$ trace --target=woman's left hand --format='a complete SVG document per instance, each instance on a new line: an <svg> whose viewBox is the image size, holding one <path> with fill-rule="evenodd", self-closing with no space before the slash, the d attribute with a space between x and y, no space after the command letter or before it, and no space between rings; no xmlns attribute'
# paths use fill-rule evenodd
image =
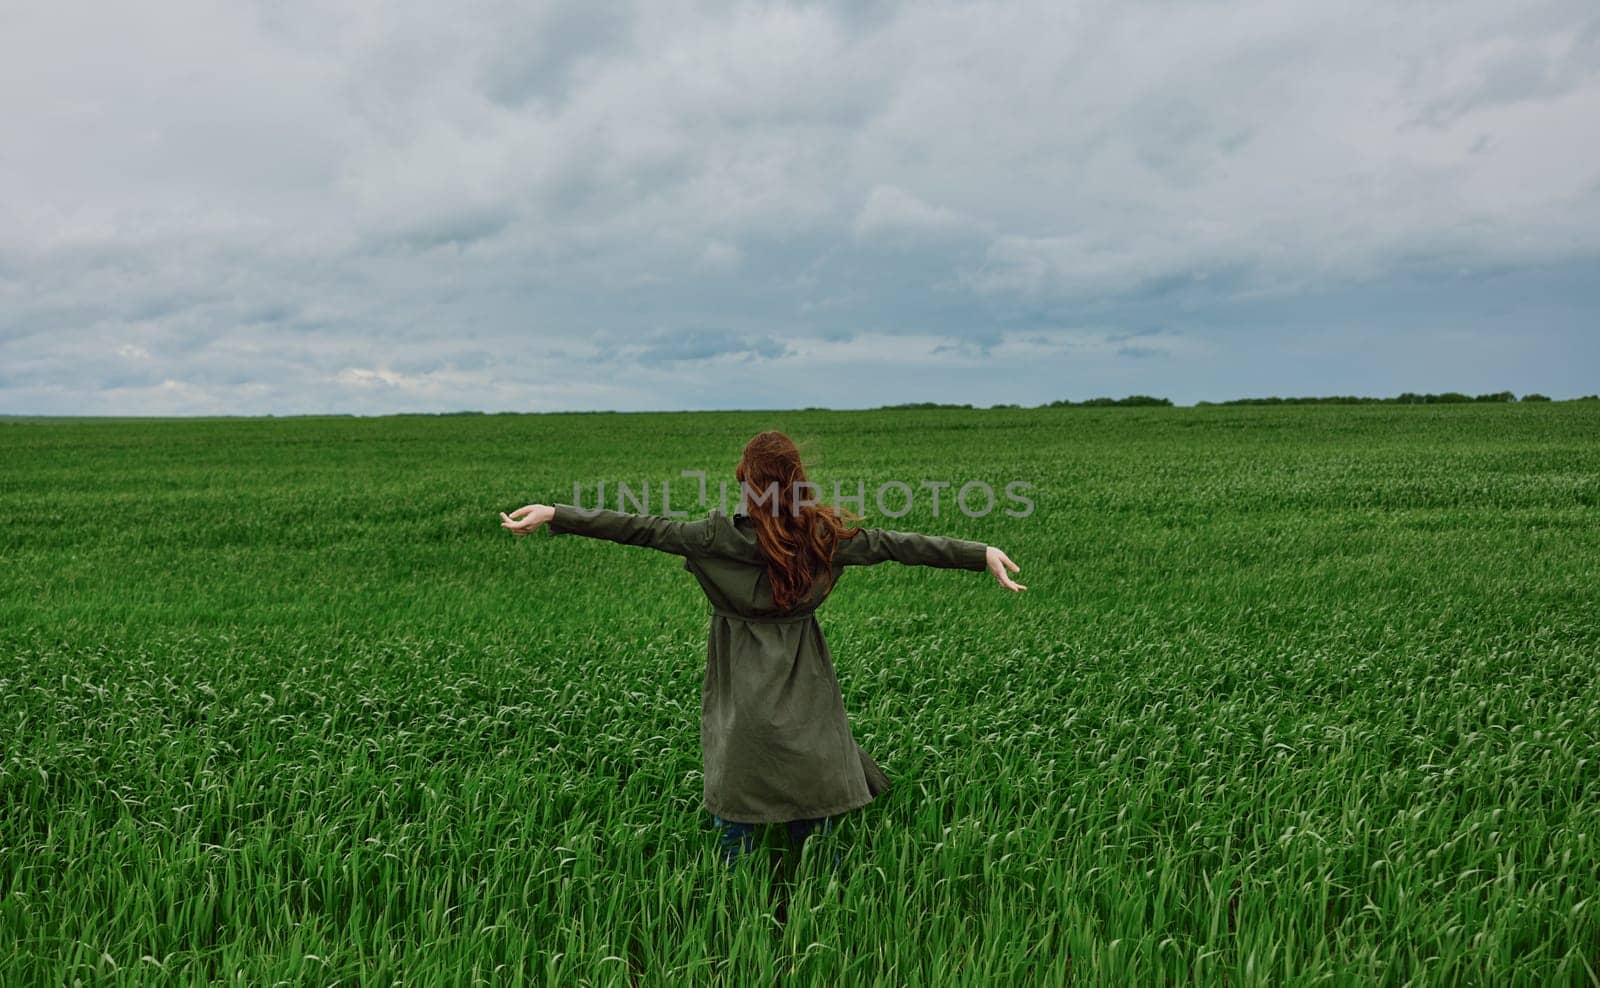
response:
<svg viewBox="0 0 1600 988"><path fill-rule="evenodd" d="M514 535L521 536L530 534L553 519L555 512L552 506L540 504L531 504L518 509L509 514L501 512L502 527L511 531Z"/></svg>

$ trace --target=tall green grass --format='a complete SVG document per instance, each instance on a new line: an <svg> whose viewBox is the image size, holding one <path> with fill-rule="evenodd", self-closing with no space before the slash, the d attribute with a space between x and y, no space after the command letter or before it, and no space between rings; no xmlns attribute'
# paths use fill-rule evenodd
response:
<svg viewBox="0 0 1600 988"><path fill-rule="evenodd" d="M1586 403L1489 406L1106 409L6 422L0 440L0 980L641 984L1600 984L1600 441L1600 408ZM822 613L856 735L898 784L891 793L812 845L787 877L761 857L725 873L700 802L698 723L707 608L677 559L583 539L510 538L495 513L528 502L570 500L572 481L673 481L686 468L728 476L745 438L773 426L804 440L820 481L1032 481L1035 515L970 519L951 509L877 523L977 539L1005 547L1031 590L1008 596L983 575L886 566L850 572ZM786 926L771 910L782 879L791 882Z"/></svg>

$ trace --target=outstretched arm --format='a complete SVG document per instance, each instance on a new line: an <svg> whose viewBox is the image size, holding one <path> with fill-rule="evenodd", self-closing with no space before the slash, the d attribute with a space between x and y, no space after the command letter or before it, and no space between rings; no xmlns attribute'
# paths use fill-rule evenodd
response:
<svg viewBox="0 0 1600 988"><path fill-rule="evenodd" d="M682 556L694 554L705 547L710 537L709 520L686 521L651 515L625 513L599 508L583 508L567 505L531 504L508 514L501 512L502 527L519 536L529 535L548 523L552 534L573 534L612 541L620 544L640 546Z"/></svg>
<svg viewBox="0 0 1600 988"><path fill-rule="evenodd" d="M1019 567L1000 549L979 542L906 532L863 528L840 542L835 558L843 565L874 565L888 560L905 564L990 572L1004 588L1014 591L1026 590L1025 586L1015 583L1008 575L1019 571Z"/></svg>

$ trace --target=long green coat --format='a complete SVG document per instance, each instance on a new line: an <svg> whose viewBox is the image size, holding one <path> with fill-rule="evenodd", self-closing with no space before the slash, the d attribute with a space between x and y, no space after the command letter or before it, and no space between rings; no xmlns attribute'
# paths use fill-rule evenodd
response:
<svg viewBox="0 0 1600 988"><path fill-rule="evenodd" d="M861 807L889 788L889 779L853 739L829 649L814 614L846 567L886 562L981 571L987 567L985 543L868 528L840 542L829 581L818 580L809 599L785 612L776 611L750 517L713 510L708 517L690 521L557 504L549 530L651 548L684 557L684 567L697 578L712 607L702 702L703 779L705 808L726 820L755 823L821 818Z"/></svg>

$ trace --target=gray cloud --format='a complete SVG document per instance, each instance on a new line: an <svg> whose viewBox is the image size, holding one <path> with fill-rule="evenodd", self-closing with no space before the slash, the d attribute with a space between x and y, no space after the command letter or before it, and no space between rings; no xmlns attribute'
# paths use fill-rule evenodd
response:
<svg viewBox="0 0 1600 988"><path fill-rule="evenodd" d="M1600 21L1585 2L1336 5L1268 2L1030 3L494 3L474 8L168 4L154 10L37 5L10 12L0 39L0 104L11 138L0 160L0 412L254 412L682 406L701 403L857 406L935 398L946 384L971 400L1035 402L1125 388L1184 400L1258 391L1263 379L1313 392L1446 388L1590 393L1600 232ZM732 361L761 366L765 382L745 395L716 386ZM1319 353L1314 377L1299 355Z"/></svg>

